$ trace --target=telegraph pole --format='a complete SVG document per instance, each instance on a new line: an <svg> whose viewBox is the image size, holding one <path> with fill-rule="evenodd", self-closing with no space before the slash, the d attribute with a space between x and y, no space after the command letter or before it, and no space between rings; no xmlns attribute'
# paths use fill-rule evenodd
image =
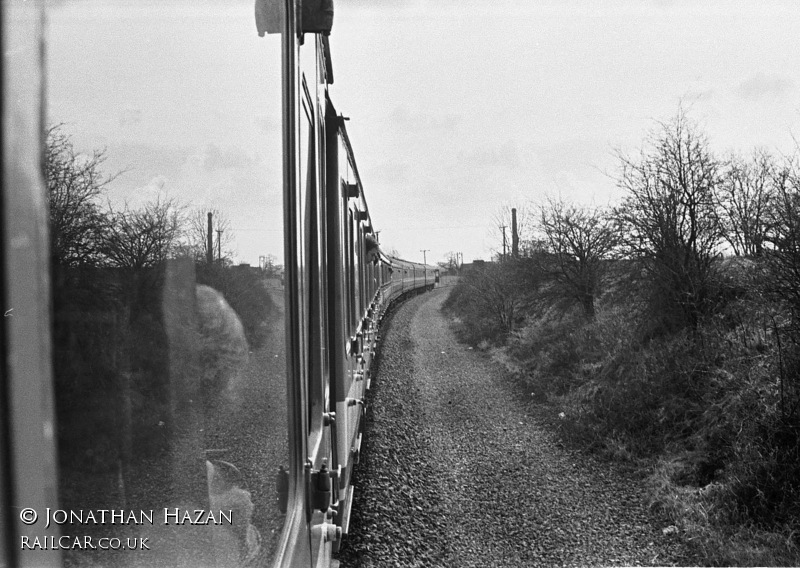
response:
<svg viewBox="0 0 800 568"><path fill-rule="evenodd" d="M221 265L222 265L221 248L221 235L224 231L220 229L217 229L217 233L218 255L218 260L220 264Z"/></svg>
<svg viewBox="0 0 800 568"><path fill-rule="evenodd" d="M419 252L423 252L424 258L424 275L426 283L427 283L427 268L426 253L431 249L423 249Z"/></svg>
<svg viewBox="0 0 800 568"><path fill-rule="evenodd" d="M506 254L507 249L506 230L507 226L503 225L501 227L503 234L503 259L505 259L507 252Z"/></svg>

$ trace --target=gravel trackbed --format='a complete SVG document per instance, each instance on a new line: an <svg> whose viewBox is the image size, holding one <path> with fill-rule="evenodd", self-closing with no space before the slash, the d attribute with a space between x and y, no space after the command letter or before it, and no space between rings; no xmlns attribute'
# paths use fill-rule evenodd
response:
<svg viewBox="0 0 800 568"><path fill-rule="evenodd" d="M515 387L504 379L501 369L486 357L457 342L440 308L449 290L440 289L406 301L385 321L382 329L383 343L369 398L362 457L355 473L355 496L349 533L339 557L343 567L414 566L457 566L461 567L671 565L681 562L681 547L648 514L645 485L615 466L566 449L535 415L535 407L522 403Z"/></svg>

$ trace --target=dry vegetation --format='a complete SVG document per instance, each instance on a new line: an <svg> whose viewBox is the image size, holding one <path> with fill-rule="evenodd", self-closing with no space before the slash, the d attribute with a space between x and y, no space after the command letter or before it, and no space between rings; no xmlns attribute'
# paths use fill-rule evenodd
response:
<svg viewBox="0 0 800 568"><path fill-rule="evenodd" d="M627 195L613 210L597 211L553 200L540 207L540 218L520 258L507 258L464 274L447 302L464 341L492 350L554 418L563 439L612 459L630 462L650 472L652 509L671 517L687 542L708 565L800 565L800 556L800 306L800 171L797 156L775 158L760 150L751 157L718 158L698 127L682 114L655 129L638 157L620 156L619 184Z"/></svg>
<svg viewBox="0 0 800 568"><path fill-rule="evenodd" d="M285 458L286 427L283 372L283 317L266 284L273 272L232 266L229 257L207 262L204 229L205 212L190 213L174 200L158 199L136 208L123 205L114 209L108 199L108 183L114 178L101 173L105 153L79 154L59 126L49 130L46 152L53 286L53 354L59 454L60 506L65 509L159 509L179 503L205 504L249 491L246 505L255 510L252 519L262 535L262 555L275 542L282 521L272 503L273 471ZM186 536L198 539L189 546L167 531L152 531L153 554L148 556L150 565L175 565L175 558L188 550L211 555L208 534ZM236 558L258 554L248 539L249 510L236 528ZM208 465L228 461L242 474L229 480L209 475ZM66 566L93 565L93 553L74 550L65 555ZM112 534L119 526L80 527L92 536ZM103 565L127 566L134 558L118 555ZM221 479L214 494L207 479Z"/></svg>

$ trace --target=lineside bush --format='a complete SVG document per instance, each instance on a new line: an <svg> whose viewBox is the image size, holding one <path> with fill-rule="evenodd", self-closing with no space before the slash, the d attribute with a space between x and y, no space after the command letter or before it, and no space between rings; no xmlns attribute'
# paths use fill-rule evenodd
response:
<svg viewBox="0 0 800 568"><path fill-rule="evenodd" d="M500 356L523 382L526 392L554 418L563 441L608 458L636 463L648 473L653 487L653 512L677 526L698 555L711 565L798 565L797 536L800 532L800 449L796 414L788 411L798 406L781 393L781 376L797 372L799 359L785 345L779 350L773 321L783 310L764 296L759 263L737 260L718 263L720 276L713 289L714 314L700 320L697 329L685 328L676 332L645 335L642 330L652 329L647 298L609 292L599 300L594 321L584 319L579 308L531 306L523 325L505 337ZM457 285L448 303L453 314L465 321L480 322L480 310Z"/></svg>
<svg viewBox="0 0 800 568"><path fill-rule="evenodd" d="M550 267L579 260L582 248L531 248L531 270L516 273L507 262L484 267L483 275L492 274L493 288L476 287L480 275L462 279L447 302L466 340L494 345L493 355L514 373L530 399L550 418L565 442L611 459L630 461L647 474L652 485L652 510L678 530L701 563L712 565L800 565L800 237L800 154L780 161L761 151L748 164L735 157L720 161L697 126L681 111L675 119L660 126L637 158L621 157L620 187L628 193L614 212L619 246L602 258L602 277L592 289L593 311L569 301L562 283L548 275ZM519 299L511 325L504 325L483 298L490 289L503 289L505 296ZM728 248L749 256L723 257ZM572 244L584 242L567 232Z"/></svg>

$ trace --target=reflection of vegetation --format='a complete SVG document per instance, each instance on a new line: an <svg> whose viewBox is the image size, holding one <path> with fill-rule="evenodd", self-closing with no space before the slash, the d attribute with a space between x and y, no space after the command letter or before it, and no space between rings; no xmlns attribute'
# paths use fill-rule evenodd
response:
<svg viewBox="0 0 800 568"><path fill-rule="evenodd" d="M139 485L158 471L149 472L147 477L131 474L130 467L149 465L166 455L170 430L167 338L164 332L160 301L160 290L163 286L163 275L153 268L134 272L104 267L69 268L56 266L54 296L54 335L57 413L59 420L59 441L65 500L75 499L75 505L86 506L87 495L99 506L115 502L120 506L146 498L151 488Z"/></svg>
<svg viewBox="0 0 800 568"><path fill-rule="evenodd" d="M218 440L209 441L205 428L219 407L233 378L247 359L249 346L261 346L276 326L269 324L278 312L264 285L265 274L258 269L197 262L184 232L186 208L173 200L157 200L136 208L115 209L104 202L110 177L100 171L105 155L100 151L86 157L75 152L68 137L57 126L48 133L47 168L51 225L54 323L53 328L54 363L63 508L161 508L187 495L184 488L194 486L197 505L202 505L206 487L203 451Z"/></svg>
<svg viewBox="0 0 800 568"><path fill-rule="evenodd" d="M108 210L108 225L101 250L109 265L135 269L156 266L162 263L173 254L181 233L181 209L174 199L158 200L146 204L139 209L130 209L127 205L120 211Z"/></svg>
<svg viewBox="0 0 800 568"><path fill-rule="evenodd" d="M51 254L59 264L70 266L100 263L102 256L100 250L108 225L108 219L98 202L112 178L103 176L99 168L105 160L104 151L96 151L90 156L80 154L75 151L69 138L58 126L54 126L48 132L45 156L45 171L48 187L48 201L50 214Z"/></svg>
<svg viewBox="0 0 800 568"><path fill-rule="evenodd" d="M800 209L800 155L779 159L759 151L746 161L736 156L725 161L715 156L702 133L682 114L656 131L639 158L622 157L620 184L627 194L619 206L598 219L597 212L550 200L540 214L543 247L518 260L510 259L465 273L447 301L464 339L488 347L518 376L527 396L546 405L564 439L608 457L644 464L653 484L653 509L671 517L704 562L715 565L796 565L800 559ZM613 246L602 250L584 288L572 284L580 281L578 239L563 245L564 230L575 227L596 229ZM582 288L594 296L595 316L579 298ZM512 326L509 319L497 306L514 306ZM553 268L563 271L566 262L571 274L566 282ZM529 266L526 277L520 279L520 264Z"/></svg>
<svg viewBox="0 0 800 568"><path fill-rule="evenodd" d="M218 210L195 209L188 212L185 222L184 240L185 246L185 255L193 257L197 262L218 261L222 260L223 264L230 264L231 251L234 240L230 222L222 212ZM212 250L209 250L208 231L208 222L209 214L212 218Z"/></svg>
<svg viewBox="0 0 800 568"><path fill-rule="evenodd" d="M283 274L283 269L282 265L278 264L277 259L274 255L270 254L260 257L260 268L264 274L265 278L270 279L281 278Z"/></svg>

